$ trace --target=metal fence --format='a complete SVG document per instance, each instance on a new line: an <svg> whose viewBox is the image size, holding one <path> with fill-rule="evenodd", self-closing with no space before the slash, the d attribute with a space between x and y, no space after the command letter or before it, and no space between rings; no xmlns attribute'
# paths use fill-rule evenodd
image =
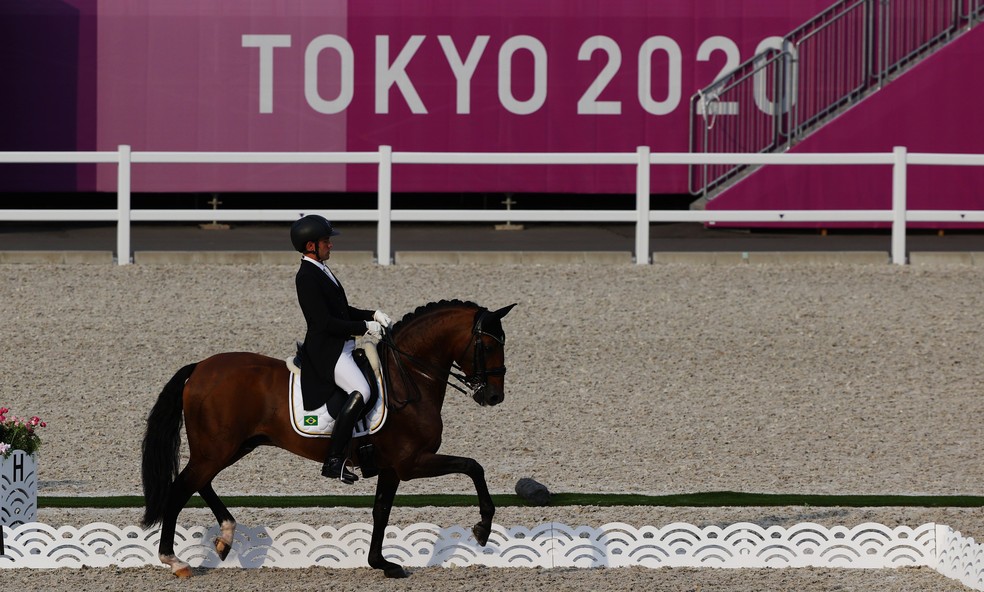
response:
<svg viewBox="0 0 984 592"><path fill-rule="evenodd" d="M133 222L288 222L297 219L297 210L269 209L214 210L131 209L131 169L134 164L153 163L222 164L235 163L348 164L353 162L378 165L378 201L376 209L319 211L339 221L375 221L378 226L376 252L378 264L392 264L391 232L392 222L545 222L630 223L635 225L634 257L637 264L649 264L649 229L651 223L683 222L702 223L731 222L876 222L891 223L891 261L896 264L906 264L906 222L984 223L984 211L932 210L908 210L906 196L907 166L984 166L984 155L935 154L909 154L905 147L898 147L891 153L739 154L651 153L647 146L628 153L459 153L393 152L389 146L381 146L377 152L282 153L216 152L134 152L124 144L115 152L0 152L0 163L114 163L117 167L117 207L113 209L0 209L0 221L111 221L117 224L117 262L121 265L130 263L131 248L130 233ZM433 210L394 209L392 205L392 168L400 164L533 166L538 165L563 165L630 166L635 175L636 201L634 210ZM652 166L675 165L741 166L782 165L860 166L892 166L892 186L885 188L885 208L876 210L705 210L653 211L650 207L650 178Z"/></svg>
<svg viewBox="0 0 984 592"><path fill-rule="evenodd" d="M830 117L879 87L966 28L977 25L984 11L984 0L841 0L783 38L781 42L743 63L733 72L699 91L690 100L690 151L697 153L762 153L788 149ZM743 172L747 166L702 166L690 167L690 189L693 194L712 198L711 192Z"/></svg>

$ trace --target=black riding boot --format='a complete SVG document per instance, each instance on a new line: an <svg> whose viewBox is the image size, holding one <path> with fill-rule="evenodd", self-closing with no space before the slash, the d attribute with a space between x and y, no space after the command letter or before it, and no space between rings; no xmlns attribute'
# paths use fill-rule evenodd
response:
<svg viewBox="0 0 984 592"><path fill-rule="evenodd" d="M330 446L328 457L322 469L322 475L327 478L338 479L347 484L351 484L358 480L358 476L345 468L346 453L348 445L351 439L354 426L364 406L362 395L356 391L351 394L339 413L332 431Z"/></svg>

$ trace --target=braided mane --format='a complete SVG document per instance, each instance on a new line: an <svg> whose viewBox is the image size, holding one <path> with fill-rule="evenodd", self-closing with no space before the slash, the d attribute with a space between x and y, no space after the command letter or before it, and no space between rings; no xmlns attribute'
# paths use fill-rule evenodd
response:
<svg viewBox="0 0 984 592"><path fill-rule="evenodd" d="M404 325L408 324L419 317L448 308L467 307L472 307L477 310L483 308L479 305L470 301L463 301L456 299L451 300L444 300L433 302L417 307L414 311L406 313L401 320L395 323L392 328L392 332L395 336Z"/></svg>

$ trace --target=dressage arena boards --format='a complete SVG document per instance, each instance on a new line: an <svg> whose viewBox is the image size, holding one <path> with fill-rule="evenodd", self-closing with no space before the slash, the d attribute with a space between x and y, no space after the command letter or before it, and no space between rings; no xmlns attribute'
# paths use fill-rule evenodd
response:
<svg viewBox="0 0 984 592"><path fill-rule="evenodd" d="M871 523L851 528L802 523L792 528L762 527L749 523L701 528L680 522L660 528L613 523L597 529L552 523L533 528L496 526L487 547L479 547L465 527L442 528L431 524L416 524L406 528L390 527L384 551L387 557L408 567L449 566L526 567L554 568L677 567L775 568L790 567L866 568L929 567L976 590L984 590L984 547L943 525L927 524L914 528L891 528ZM221 534L219 528L178 528L176 553L195 567L363 568L372 526L368 524L313 528L297 522L277 527L239 527L231 556L223 563L209 543ZM157 564L158 531L96 523L80 527L54 527L34 522L5 530L5 554L0 557L0 568L135 567Z"/></svg>

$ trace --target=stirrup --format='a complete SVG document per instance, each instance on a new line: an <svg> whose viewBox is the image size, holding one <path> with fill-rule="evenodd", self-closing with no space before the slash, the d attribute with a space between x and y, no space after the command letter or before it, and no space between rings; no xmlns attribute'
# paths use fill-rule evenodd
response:
<svg viewBox="0 0 984 592"><path fill-rule="evenodd" d="M330 459L323 465L322 472L322 476L331 479L337 479L346 484L352 484L360 478L357 475L347 469L348 459L343 457ZM337 475L335 470L337 467Z"/></svg>

